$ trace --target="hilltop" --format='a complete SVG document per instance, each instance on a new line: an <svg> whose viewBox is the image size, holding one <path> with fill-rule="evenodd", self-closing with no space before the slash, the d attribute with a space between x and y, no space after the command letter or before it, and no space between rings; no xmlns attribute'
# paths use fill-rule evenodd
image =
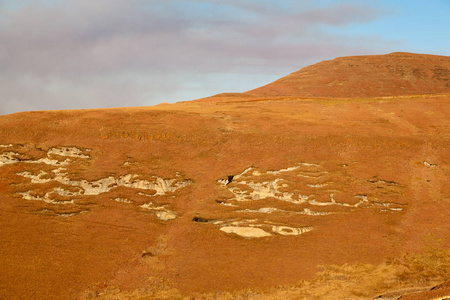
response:
<svg viewBox="0 0 450 300"><path fill-rule="evenodd" d="M450 57L442 56L397 52L385 55L377 55L342 57L328 61L324 61L301 69L272 83L244 93L248 95L278 97L278 96L301 97L372 97L450 93Z"/></svg>

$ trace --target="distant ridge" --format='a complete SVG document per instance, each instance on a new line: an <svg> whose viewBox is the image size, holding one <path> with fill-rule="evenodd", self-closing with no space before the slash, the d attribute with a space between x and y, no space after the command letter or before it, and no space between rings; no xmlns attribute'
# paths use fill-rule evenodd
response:
<svg viewBox="0 0 450 300"><path fill-rule="evenodd" d="M324 61L301 69L291 74L262 87L249 91L243 94L259 96L320 97L368 97L450 93L450 57L446 56L429 55L399 52L389 54L379 55L341 57L328 61Z"/></svg>

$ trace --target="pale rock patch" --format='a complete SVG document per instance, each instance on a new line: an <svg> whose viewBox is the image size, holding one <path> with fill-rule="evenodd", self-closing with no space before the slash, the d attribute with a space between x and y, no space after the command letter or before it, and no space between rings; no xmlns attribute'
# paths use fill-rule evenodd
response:
<svg viewBox="0 0 450 300"><path fill-rule="evenodd" d="M50 154L56 155L69 157L82 158L90 158L90 156L88 155L83 154L82 150L76 147L58 147L56 148L52 148L48 151L47 155L52 155ZM89 151L92 149L88 149L85 151Z"/></svg>
<svg viewBox="0 0 450 300"><path fill-rule="evenodd" d="M436 164L430 163L426 161L423 162L424 165L432 168L438 166Z"/></svg>
<svg viewBox="0 0 450 300"><path fill-rule="evenodd" d="M152 190L156 191L155 195L164 195L169 192L173 192L180 188L185 187L191 184L190 180L176 181L176 179L164 179L157 176L155 181L142 180L136 179L140 176L136 174L129 174L116 178L111 176L94 181L80 180L72 180L68 177L67 173L63 173L61 168L53 171L55 176L51 176L46 172L41 170L37 175L27 171L16 174L31 179L33 183L44 183L52 181L56 181L60 183L74 187L78 187L82 189L82 195L97 195L108 192L112 189L120 186L137 189Z"/></svg>
<svg viewBox="0 0 450 300"><path fill-rule="evenodd" d="M155 215L156 215L158 219L165 221L169 221L175 219L177 216L176 212L169 210L166 209L165 206L154 206L153 203L149 202L151 203L144 204L139 207L152 211Z"/></svg>
<svg viewBox="0 0 450 300"><path fill-rule="evenodd" d="M220 228L220 230L226 233L232 234L236 234L242 237L249 238L259 238L263 237L272 236L273 235L269 233L260 228L248 227L247 227L225 226Z"/></svg>
<svg viewBox="0 0 450 300"><path fill-rule="evenodd" d="M51 191L46 193L43 197L37 196L31 194L31 191L19 193L18 194L22 196L23 199L35 201L42 201L46 203L61 205L68 204L74 204L74 200L73 199L64 201L58 201L54 200L49 196L55 191L53 190Z"/></svg>
<svg viewBox="0 0 450 300"><path fill-rule="evenodd" d="M300 235L302 234L313 230L313 227L306 227L296 228L285 226L272 226L272 231L277 233L281 235Z"/></svg>
<svg viewBox="0 0 450 300"><path fill-rule="evenodd" d="M125 198L115 197L117 198L113 198L111 199L117 202L124 203L133 203L132 201L126 198Z"/></svg>

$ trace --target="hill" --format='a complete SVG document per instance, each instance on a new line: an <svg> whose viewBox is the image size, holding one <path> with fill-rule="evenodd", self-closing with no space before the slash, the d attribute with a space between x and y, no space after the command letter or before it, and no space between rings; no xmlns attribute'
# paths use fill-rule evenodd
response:
<svg viewBox="0 0 450 300"><path fill-rule="evenodd" d="M318 97L374 97L445 93L450 93L450 57L398 52L384 55L342 57L329 61L324 61L302 69L265 86L250 91L245 94L263 96Z"/></svg>
<svg viewBox="0 0 450 300"><path fill-rule="evenodd" d="M437 88L433 95L395 96L384 98L310 98L229 94L196 101L145 107L87 110L25 112L0 117L0 299L229 299L371 299L418 293L444 294L449 284L430 289L450 279L450 223L446 222L450 204L450 97Z"/></svg>

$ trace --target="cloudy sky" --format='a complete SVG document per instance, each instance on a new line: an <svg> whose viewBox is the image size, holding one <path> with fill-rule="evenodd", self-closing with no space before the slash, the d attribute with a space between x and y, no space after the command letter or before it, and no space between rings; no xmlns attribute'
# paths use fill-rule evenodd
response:
<svg viewBox="0 0 450 300"><path fill-rule="evenodd" d="M0 115L21 111L36 110L135 106L149 106L164 102L174 102L199 98L223 92L241 92L258 87L313 63L341 56L369 54L382 54L399 51L445 55L450 56L450 0L263 0L0 0Z"/></svg>

